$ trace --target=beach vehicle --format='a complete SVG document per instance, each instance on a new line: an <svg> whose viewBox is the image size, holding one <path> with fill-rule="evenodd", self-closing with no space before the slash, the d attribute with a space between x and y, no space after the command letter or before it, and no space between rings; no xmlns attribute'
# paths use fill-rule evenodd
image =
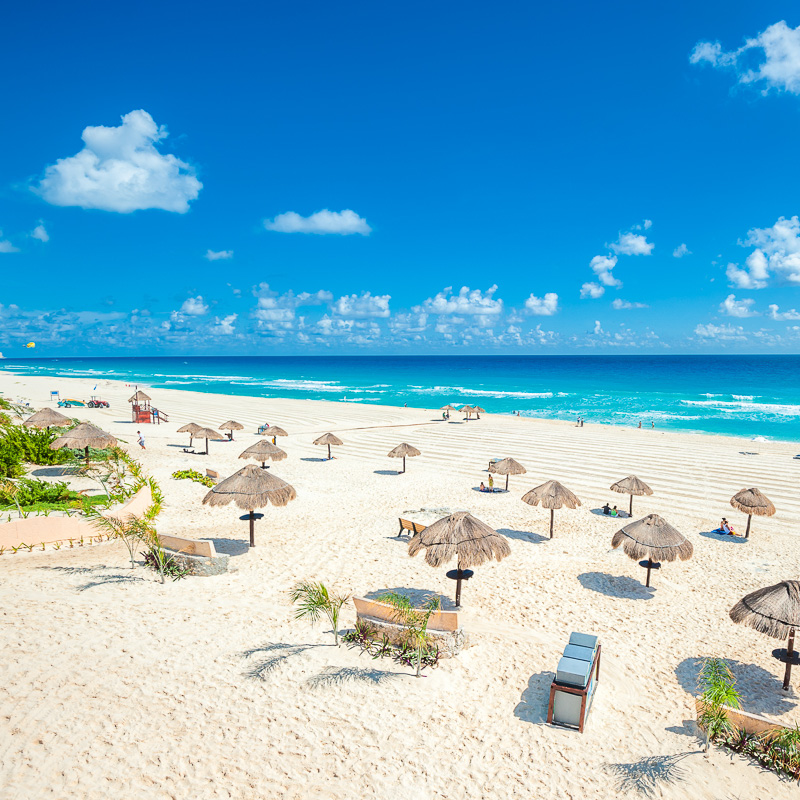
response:
<svg viewBox="0 0 800 800"><path fill-rule="evenodd" d="M60 407L69 408L74 406L77 407L86 407L87 404L83 401L71 398L66 398L62 400L59 400L58 405Z"/></svg>
<svg viewBox="0 0 800 800"><path fill-rule="evenodd" d="M87 404L88 407L93 408L109 408L110 406L109 402L105 401L98 397L92 396L90 400Z"/></svg>

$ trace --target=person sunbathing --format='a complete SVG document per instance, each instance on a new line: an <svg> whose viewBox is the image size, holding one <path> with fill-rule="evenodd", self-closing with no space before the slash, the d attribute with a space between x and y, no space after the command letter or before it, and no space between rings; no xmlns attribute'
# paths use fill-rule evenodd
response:
<svg viewBox="0 0 800 800"><path fill-rule="evenodd" d="M486 492L487 490L483 482L481 482L480 485L479 490L482 492Z"/></svg>

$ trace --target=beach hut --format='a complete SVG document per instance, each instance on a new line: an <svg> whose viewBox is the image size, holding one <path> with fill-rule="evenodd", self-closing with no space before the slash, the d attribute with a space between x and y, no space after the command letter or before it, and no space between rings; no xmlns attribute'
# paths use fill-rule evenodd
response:
<svg viewBox="0 0 800 800"><path fill-rule="evenodd" d="M736 624L743 624L773 638L782 640L788 637L787 648L774 654L786 663L783 685L784 691L789 689L792 664L798 660L794 650L795 629L800 625L800 582L796 580L787 580L765 588L760 589L747 595L734 606L728 614Z"/></svg>
<svg viewBox="0 0 800 800"><path fill-rule="evenodd" d="M264 431L264 435L272 436L272 444L276 446L276 437L280 436L283 437L288 436L288 433L283 429L277 426L272 426Z"/></svg>
<svg viewBox="0 0 800 800"><path fill-rule="evenodd" d="M190 438L189 447L191 447L193 439L198 431L203 427L193 422L191 422L177 429L177 433L184 433L188 432L190 434Z"/></svg>
<svg viewBox="0 0 800 800"><path fill-rule="evenodd" d="M613 535L612 548L616 549L621 545L625 553L633 560L646 559L639 564L647 568L646 586L650 587L650 577L651 569L658 569L661 561L689 560L693 553L693 546L680 532L658 515L650 514L642 519L632 522Z"/></svg>
<svg viewBox="0 0 800 800"><path fill-rule="evenodd" d="M342 441L332 433L327 433L318 438L312 443L315 445L327 445L328 451L328 461L332 458L330 446L339 446L344 445Z"/></svg>
<svg viewBox="0 0 800 800"><path fill-rule="evenodd" d="M651 488L636 476L629 476L611 485L610 489L615 492L630 495L629 516L632 516L633 496L649 496L653 494Z"/></svg>
<svg viewBox="0 0 800 800"><path fill-rule="evenodd" d="M228 438L233 442L233 431L245 429L243 425L233 420L230 420L220 425L220 430L225 430L229 431Z"/></svg>
<svg viewBox="0 0 800 800"><path fill-rule="evenodd" d="M194 438L198 438L205 439L206 447L204 455L208 455L209 449L208 444L209 440L226 440L226 436L212 429L205 427L200 427L193 433Z"/></svg>
<svg viewBox="0 0 800 800"><path fill-rule="evenodd" d="M255 547L254 532L254 523L256 519L255 509L263 508L270 504L277 506L285 506L296 497L296 490L285 481L255 465L248 465L213 487L203 499L203 503L212 506L222 506L232 502L241 509L248 511L248 515L242 518L249 520L250 546Z"/></svg>
<svg viewBox="0 0 800 800"><path fill-rule="evenodd" d="M748 518L746 527L745 538L749 538L752 515L763 516L773 516L776 512L775 506L769 499L756 488L743 489L731 498L730 503L736 509L746 514Z"/></svg>
<svg viewBox="0 0 800 800"><path fill-rule="evenodd" d="M506 480L505 489L508 490L509 478L511 474L517 475L526 473L527 469L512 458L505 458L490 464L489 471L498 474L506 476Z"/></svg>
<svg viewBox="0 0 800 800"><path fill-rule="evenodd" d="M23 423L23 426L28 428L43 429L49 430L52 427L64 427L72 424L72 420L59 412L49 408L44 408L28 417Z"/></svg>
<svg viewBox="0 0 800 800"><path fill-rule="evenodd" d="M261 461L262 469L266 468L265 460L280 461L287 458L287 453L267 440L261 439L249 447L239 455L239 459L252 459Z"/></svg>
<svg viewBox="0 0 800 800"><path fill-rule="evenodd" d="M550 510L550 538L553 539L554 517L554 511L563 507L574 509L582 504L577 496L557 481L551 480L525 493L522 498L523 502L536 507L540 502L542 507Z"/></svg>
<svg viewBox="0 0 800 800"><path fill-rule="evenodd" d="M89 448L106 449L117 445L117 440L111 435L105 432L88 422L84 422L71 429L53 441L50 445L50 449L55 450L64 448L73 449L84 449L86 461L89 462Z"/></svg>
<svg viewBox="0 0 800 800"><path fill-rule="evenodd" d="M406 443L402 443L388 453L388 457L395 458L403 458L403 466L402 473L405 473L406 469L406 457L413 457L421 455L421 451L414 447Z"/></svg>
<svg viewBox="0 0 800 800"><path fill-rule="evenodd" d="M132 406L132 421L137 424L144 423L151 423L153 418L153 411L150 406L151 400L150 396L141 390L137 390L134 395L130 397L128 401Z"/></svg>
<svg viewBox="0 0 800 800"><path fill-rule="evenodd" d="M460 607L462 580L468 580L473 574L469 567L478 566L492 559L499 561L511 553L507 539L467 512L461 511L452 514L437 521L412 537L408 552L411 557L425 549L425 562L436 569L456 557L458 568L447 573L447 577L456 580L455 606Z"/></svg>

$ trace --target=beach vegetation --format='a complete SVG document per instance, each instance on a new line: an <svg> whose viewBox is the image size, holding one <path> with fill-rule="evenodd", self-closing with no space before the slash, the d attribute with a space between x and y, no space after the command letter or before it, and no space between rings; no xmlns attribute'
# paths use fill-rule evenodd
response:
<svg viewBox="0 0 800 800"><path fill-rule="evenodd" d="M30 429L20 425L14 425L7 428L3 435L3 440L20 450L22 461L39 465L51 465L60 464L70 460L71 454L64 450L54 450L49 447L59 436L62 429L40 430Z"/></svg>
<svg viewBox="0 0 800 800"><path fill-rule="evenodd" d="M423 650L427 649L430 637L427 632L428 623L432 614L441 608L441 599L435 595L428 598L421 608L415 608L408 597L396 592L389 592L380 596L378 600L392 606L394 621L404 628L404 640L406 647L401 649L401 660L407 662L409 666L416 665L416 676L420 678L423 662Z"/></svg>
<svg viewBox="0 0 800 800"><path fill-rule="evenodd" d="M710 743L724 734L729 735L735 733L736 729L730 719L725 706L736 709L741 708L740 695L735 686L735 679L726 661L719 658L708 658L703 661L698 680L701 697L702 708L698 715L698 723L705 734L704 750L708 752Z"/></svg>
<svg viewBox="0 0 800 800"><path fill-rule="evenodd" d="M198 471L190 469L176 470L171 476L175 479L188 479L210 488L216 484L213 479L207 476L203 475Z"/></svg>
<svg viewBox="0 0 800 800"><path fill-rule="evenodd" d="M308 619L314 624L324 615L332 626L336 646L339 646L339 620L342 607L349 600L349 595L337 594L328 590L322 582L303 581L296 584L290 592L290 597L292 604L296 605L295 619Z"/></svg>
<svg viewBox="0 0 800 800"><path fill-rule="evenodd" d="M16 478L24 475L23 459L22 454L18 447L4 438L0 438L0 478Z"/></svg>

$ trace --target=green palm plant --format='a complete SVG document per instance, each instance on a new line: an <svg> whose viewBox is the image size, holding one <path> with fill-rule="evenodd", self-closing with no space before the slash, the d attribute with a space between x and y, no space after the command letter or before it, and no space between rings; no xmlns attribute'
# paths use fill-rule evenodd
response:
<svg viewBox="0 0 800 800"><path fill-rule="evenodd" d="M709 750L710 742L722 734L733 734L737 727L732 723L724 706L737 709L741 707L740 694L735 685L735 678L724 659L709 658L704 661L699 674L698 682L701 693L702 708L698 715L698 723L705 733L705 753Z"/></svg>
<svg viewBox="0 0 800 800"><path fill-rule="evenodd" d="M439 596L430 596L420 609L415 609L407 596L394 592L389 592L380 596L378 600L392 606L394 621L405 628L405 637L409 644L416 649L416 677L421 677L422 655L422 650L428 644L429 638L427 631L428 623L432 614L441 608L441 602Z"/></svg>
<svg viewBox="0 0 800 800"><path fill-rule="evenodd" d="M296 584L290 592L290 598L292 603L297 606L295 619L309 618L314 625L322 615L326 616L333 629L335 645L339 646L339 620L341 609L350 596L329 592L322 582L303 581Z"/></svg>
<svg viewBox="0 0 800 800"><path fill-rule="evenodd" d="M763 746L770 757L771 762L788 774L796 778L800 777L800 726L796 725L792 728L781 728L776 731L769 731L762 735Z"/></svg>

